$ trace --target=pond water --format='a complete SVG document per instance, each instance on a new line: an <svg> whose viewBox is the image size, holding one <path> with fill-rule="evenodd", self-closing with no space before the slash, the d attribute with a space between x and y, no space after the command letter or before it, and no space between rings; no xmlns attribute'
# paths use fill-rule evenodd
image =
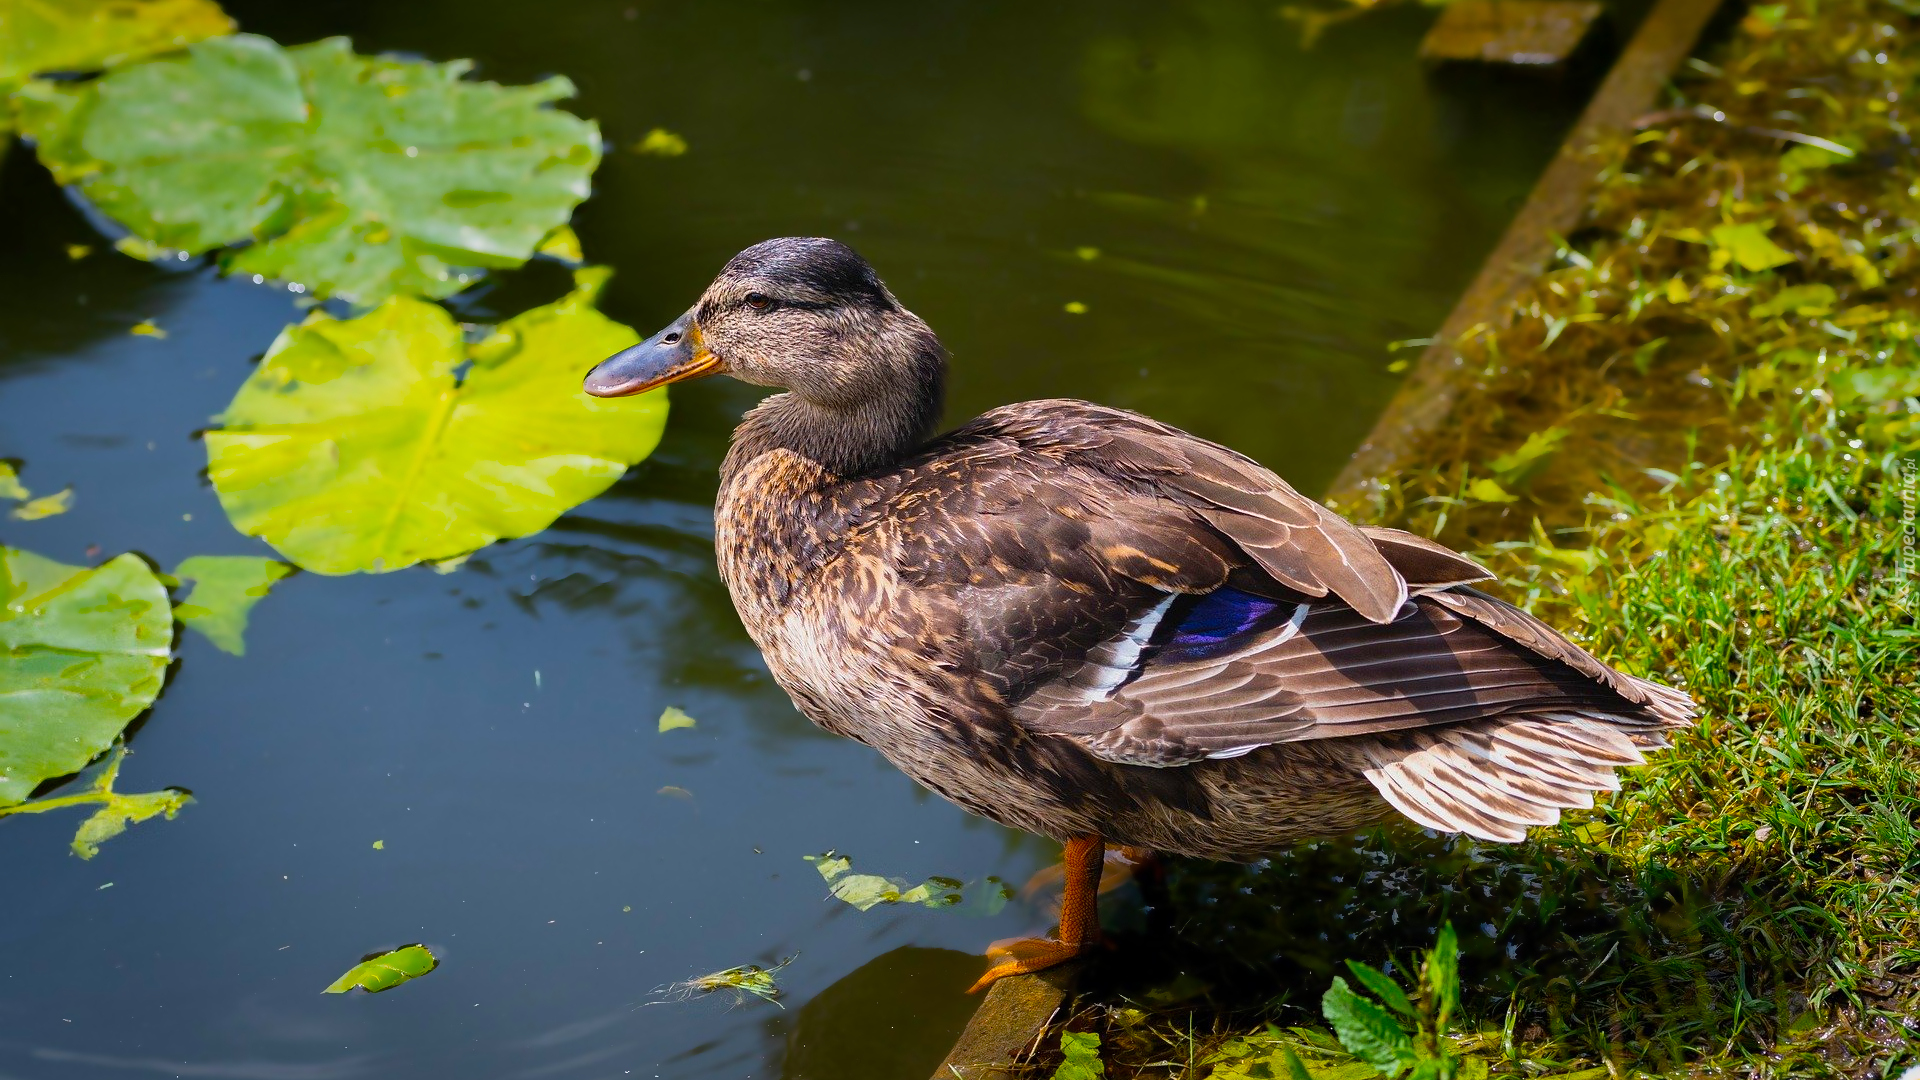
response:
<svg viewBox="0 0 1920 1080"><path fill-rule="evenodd" d="M163 697L135 733L121 788L191 787L197 800L174 821L140 824L86 863L67 854L72 812L0 822L9 901L0 928L0 1075L15 1079L162 1076L303 1080L402 1075L492 1077L925 1077L966 1018L984 943L1039 928L1045 913L1019 901L992 917L884 906L862 913L831 898L805 855L836 848L873 873L1023 880L1056 852L928 797L869 750L813 730L771 681L716 579L710 544L715 467L751 389L716 381L677 388L663 447L613 488L537 536L483 550L458 572L290 578L255 609L244 658L187 635ZM1430 9L1384 10L1333 28L1309 51L1270 2L978 4L312 2L230 2L243 28L290 43L347 33L361 50L477 59L480 75L513 83L567 73L613 147L576 222L589 257L619 271L602 306L645 333L682 311L733 250L773 234L830 234L853 242L956 356L950 420L1023 397L1075 396L1138 409L1259 456L1309 491L1326 484L1395 387L1385 346L1438 324L1576 113L1583 87L1424 74L1413 58ZM0 456L23 458L36 489L76 488L71 513L3 527L5 542L74 564L134 549L166 568L193 554L270 553L229 526L204 477L203 429L298 306L287 291L121 258L18 148L0 182ZM426 941L444 961L429 977L382 996L319 994L363 952ZM780 974L784 1003L662 1000L656 989L705 972L797 956ZM455 299L467 320L501 317L559 294L566 275L537 264ZM670 159L628 150L654 126L682 133L691 149ZM698 718L694 730L655 731L667 705ZM149 318L166 338L129 335Z"/></svg>

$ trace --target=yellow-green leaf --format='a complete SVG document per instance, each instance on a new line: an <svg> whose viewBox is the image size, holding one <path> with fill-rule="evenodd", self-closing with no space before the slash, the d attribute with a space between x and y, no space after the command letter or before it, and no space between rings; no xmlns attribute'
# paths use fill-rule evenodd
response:
<svg viewBox="0 0 1920 1080"><path fill-rule="evenodd" d="M212 0L0 0L0 84L44 73L93 71L183 47L198 40L230 34L234 24Z"/></svg>
<svg viewBox="0 0 1920 1080"><path fill-rule="evenodd" d="M0 461L0 498L15 500L25 500L31 498L31 492L19 482L17 470L10 462Z"/></svg>
<svg viewBox="0 0 1920 1080"><path fill-rule="evenodd" d="M689 147L685 138L664 128L653 128L632 148L636 153L667 157L677 157L685 154Z"/></svg>
<svg viewBox="0 0 1920 1080"><path fill-rule="evenodd" d="M224 426L206 434L210 478L235 528L266 540L299 567L325 574L384 571L459 556L493 541L538 532L568 509L598 494L654 449L664 426L668 403L662 390L623 399L592 399L579 386L590 364L638 341L638 334L595 311L592 302L607 273L592 267L576 273L577 290L561 300L511 318L480 344L469 346L444 307L408 298L394 298L368 314L343 322L320 312L281 334L222 416Z"/></svg>
<svg viewBox="0 0 1920 1080"><path fill-rule="evenodd" d="M1466 492L1467 496L1476 501L1486 503L1508 503L1517 501L1517 496L1510 493L1495 480L1488 478L1481 478L1472 481L1467 487Z"/></svg>
<svg viewBox="0 0 1920 1080"><path fill-rule="evenodd" d="M430 973L438 966L438 960L424 944L410 944L394 950L369 954L322 992L332 994L344 993L356 987L371 993L381 992Z"/></svg>
<svg viewBox="0 0 1920 1080"><path fill-rule="evenodd" d="M1796 261L1796 256L1780 248L1771 241L1760 224L1748 223L1737 225L1722 225L1710 230L1715 247L1728 253L1733 260L1746 270L1757 272Z"/></svg>
<svg viewBox="0 0 1920 1080"><path fill-rule="evenodd" d="M174 607L174 618L206 636L217 648L234 656L245 655L244 635L251 607L267 595L273 583L293 572L293 566L259 556L194 556L182 561L173 571L173 577L196 583L184 601Z"/></svg>
<svg viewBox="0 0 1920 1080"><path fill-rule="evenodd" d="M697 721L691 716L678 707L671 706L663 711L658 722L658 732L663 733L680 729L690 729L696 727Z"/></svg>
<svg viewBox="0 0 1920 1080"><path fill-rule="evenodd" d="M170 654L173 624L164 586L138 557L127 553L95 569L64 565L20 549L0 547L0 772L0 807L23 801L41 781L76 772L109 747L124 727L156 699Z"/></svg>
<svg viewBox="0 0 1920 1080"><path fill-rule="evenodd" d="M38 520L66 513L71 507L74 493L70 487L59 492L27 501L11 510L11 517L17 520L28 521Z"/></svg>

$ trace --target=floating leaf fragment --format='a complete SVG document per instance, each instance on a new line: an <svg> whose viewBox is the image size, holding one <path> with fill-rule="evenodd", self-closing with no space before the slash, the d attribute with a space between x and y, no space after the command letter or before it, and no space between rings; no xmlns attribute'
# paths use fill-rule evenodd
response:
<svg viewBox="0 0 1920 1080"><path fill-rule="evenodd" d="M1089 309L1085 303L1078 301L1071 301L1063 304L1063 311L1069 314L1082 315L1088 313Z"/></svg>
<svg viewBox="0 0 1920 1080"><path fill-rule="evenodd" d="M902 880L852 872L850 858L829 851L823 854L802 857L814 865L828 885L832 895L863 912L881 904L915 904L931 908L949 908L963 901L963 883L956 879L936 876L914 886Z"/></svg>
<svg viewBox="0 0 1920 1080"><path fill-rule="evenodd" d="M235 24L210 0L0 0L0 85L39 74L89 72L176 49L202 39L230 34Z"/></svg>
<svg viewBox="0 0 1920 1080"><path fill-rule="evenodd" d="M574 293L509 319L479 344L469 345L446 308L410 298L395 298L361 317L338 321L320 310L282 332L221 417L224 426L206 434L210 478L235 528L265 540L298 566L320 573L383 572L459 556L496 540L536 533L570 508L600 493L655 448L664 426L668 402L661 391L623 399L589 398L580 387L583 364L633 345L639 336L592 307L608 271L591 267L577 272Z"/></svg>
<svg viewBox="0 0 1920 1080"><path fill-rule="evenodd" d="M1796 261L1796 256L1780 248L1769 239L1761 224L1747 223L1738 225L1724 225L1713 227L1711 234L1715 247L1729 254L1733 260L1746 270L1758 272Z"/></svg>
<svg viewBox="0 0 1920 1080"><path fill-rule="evenodd" d="M78 261L87 257L93 250L91 246L83 244L66 244L65 249L67 257L73 261Z"/></svg>
<svg viewBox="0 0 1920 1080"><path fill-rule="evenodd" d="M752 964L732 967L672 984L662 991L672 1000L683 1000L698 994L707 994L719 991L731 991L737 1003L750 995L783 1007L777 999L781 992L777 986L776 974L797 959L797 954L768 967Z"/></svg>
<svg viewBox="0 0 1920 1080"><path fill-rule="evenodd" d="M10 462L0 461L0 498L12 500L25 500L31 498L31 491L19 483L17 469Z"/></svg>
<svg viewBox="0 0 1920 1080"><path fill-rule="evenodd" d="M384 850L384 840L378 839L372 842L372 850Z"/></svg>
<svg viewBox="0 0 1920 1080"><path fill-rule="evenodd" d="M70 487L53 494L29 500L11 510L11 517L17 520L30 521L43 519L65 513L71 508L74 492Z"/></svg>
<svg viewBox="0 0 1920 1080"><path fill-rule="evenodd" d="M329 994L345 993L356 987L371 993L381 992L428 974L437 968L439 961L425 945L416 943L392 950L369 954L322 992Z"/></svg>
<svg viewBox="0 0 1920 1080"><path fill-rule="evenodd" d="M698 721L678 707L670 705L661 715L658 722L658 733L664 733L679 729L690 729L696 727Z"/></svg>
<svg viewBox="0 0 1920 1080"><path fill-rule="evenodd" d="M151 320L144 320L131 326L128 332L135 336L144 336L165 339L168 333Z"/></svg>
<svg viewBox="0 0 1920 1080"><path fill-rule="evenodd" d="M1092 261L1097 259L1101 256L1101 251L1098 247L1090 246L1080 246L1075 249L1075 256L1083 261Z"/></svg>
<svg viewBox="0 0 1920 1080"><path fill-rule="evenodd" d="M76 186L101 212L128 228L150 253L161 248L194 254L222 248L225 269L294 283L311 296L340 296L368 306L394 295L446 296L463 288L475 277L455 268L518 267L587 194L600 151L596 125L550 106L575 92L563 77L520 88L464 79L468 62L440 63L356 55L343 37L287 49L258 35L237 35L194 44L187 54L126 66L86 83L32 82L15 95L19 122L59 181Z"/></svg>
<svg viewBox="0 0 1920 1080"><path fill-rule="evenodd" d="M192 801L191 793L183 789L172 788L150 793L122 794L112 790L126 752L124 743L116 742L105 759L94 768L93 776L82 790L68 794L49 795L32 801L0 807L0 816L15 814L34 814L89 804L97 805L98 809L80 824L71 843L72 852L85 861L97 854L99 844L123 833L127 827L163 815L171 821L181 808Z"/></svg>
<svg viewBox="0 0 1920 1080"><path fill-rule="evenodd" d="M244 636L251 607L267 595L272 584L294 572L292 565L259 556L194 556L182 561L173 571L174 577L195 582L192 591L174 609L174 618L207 637L217 648L234 656L245 656Z"/></svg>
<svg viewBox="0 0 1920 1080"><path fill-rule="evenodd" d="M20 802L42 781L76 772L109 747L124 727L156 699L171 650L172 620L164 586L138 557L127 553L93 569L64 565L20 549L0 547L0 784L0 807Z"/></svg>
<svg viewBox="0 0 1920 1080"><path fill-rule="evenodd" d="M664 128L655 127L631 148L637 153L665 157L677 157L685 154L689 147L685 138Z"/></svg>

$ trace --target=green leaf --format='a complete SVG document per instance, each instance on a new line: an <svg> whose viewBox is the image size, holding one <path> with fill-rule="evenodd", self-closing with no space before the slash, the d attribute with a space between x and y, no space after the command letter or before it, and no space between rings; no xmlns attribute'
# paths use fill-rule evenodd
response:
<svg viewBox="0 0 1920 1080"><path fill-rule="evenodd" d="M562 300L515 316L478 345L467 346L451 316L439 305L398 297L362 317L341 321L316 311L304 324L284 330L221 417L225 426L206 435L210 478L235 528L266 540L297 566L323 574L389 570L464 554L492 541L539 532L566 510L600 493L656 446L666 419L667 398L659 391L624 399L591 399L579 388L584 367L639 340L630 328L607 319L591 306L607 272L589 268L575 274L580 287ZM468 359L472 366L462 380L456 370Z"/></svg>
<svg viewBox="0 0 1920 1080"><path fill-rule="evenodd" d="M697 720L678 707L670 706L661 715L658 722L658 733L664 733L674 730L696 728Z"/></svg>
<svg viewBox="0 0 1920 1080"><path fill-rule="evenodd" d="M444 297L472 281L454 267L510 267L522 264L585 196L600 152L596 125L547 106L574 93L563 77L520 88L462 79L471 65L358 56L341 37L286 50L262 36L238 35L199 43L187 54L124 67L86 84L34 82L17 94L22 132L36 139L42 161L138 238L134 252L170 249L194 253L251 242L223 257L228 271L299 282L307 292L371 305L396 294Z"/></svg>
<svg viewBox="0 0 1920 1080"><path fill-rule="evenodd" d="M1475 501L1489 503L1508 503L1517 501L1518 497L1510 493L1495 480L1488 478L1480 478L1469 483L1466 489L1466 495Z"/></svg>
<svg viewBox="0 0 1920 1080"><path fill-rule="evenodd" d="M27 521L40 520L67 512L72 507L73 493L71 487L53 494L29 500L14 508L10 516L16 520Z"/></svg>
<svg viewBox="0 0 1920 1080"><path fill-rule="evenodd" d="M218 648L234 656L245 655L244 635L251 607L267 595L272 583L294 572L294 568L279 561L256 556L193 556L181 562L173 571L173 577L196 582L193 589L173 613L175 619L206 636Z"/></svg>
<svg viewBox="0 0 1920 1080"><path fill-rule="evenodd" d="M330 994L346 993L357 986L370 993L378 993L427 974L437 968L439 961L425 945L411 944L393 950L369 954L322 992Z"/></svg>
<svg viewBox="0 0 1920 1080"><path fill-rule="evenodd" d="M212 0L0 0L0 85L50 72L78 73L102 69L150 55L171 51L199 40L232 33L234 24Z"/></svg>
<svg viewBox="0 0 1920 1080"><path fill-rule="evenodd" d="M1052 1073L1052 1080L1104 1080L1106 1073L1104 1065L1100 1057L1100 1036L1096 1033L1062 1032L1060 1044L1064 1062Z"/></svg>
<svg viewBox="0 0 1920 1080"><path fill-rule="evenodd" d="M184 789L168 789L152 793L124 794L115 792L113 788L126 753L124 743L116 741L105 758L90 768L91 776L82 790L46 796L31 801L0 807L0 816L41 813L90 804L99 808L78 827L71 845L72 852L85 861L98 853L99 844L124 832L128 826L162 815L171 820L193 797Z"/></svg>
<svg viewBox="0 0 1920 1080"><path fill-rule="evenodd" d="M1796 261L1796 256L1780 248L1769 239L1764 228L1755 222L1737 225L1723 225L1714 227L1711 231L1712 240L1716 247L1727 252L1744 269L1757 272Z"/></svg>
<svg viewBox="0 0 1920 1080"><path fill-rule="evenodd" d="M961 903L964 892L963 883L953 878L931 877L918 885L910 886L903 880L852 872L850 858L829 851L821 855L803 856L805 860L814 863L833 896L863 912L881 904L914 904L931 908L949 908ZM1004 889L1004 885L990 878L986 885L997 892Z"/></svg>
<svg viewBox="0 0 1920 1080"><path fill-rule="evenodd" d="M25 500L31 498L31 492L19 482L17 470L10 462L0 461L0 498L12 500Z"/></svg>
<svg viewBox="0 0 1920 1080"><path fill-rule="evenodd" d="M189 792L177 789L169 789L157 792L133 794L107 793L103 805L82 823L76 832L71 845L73 852L84 860L97 854L99 844L120 835L131 825L162 815L171 820L192 798Z"/></svg>
<svg viewBox="0 0 1920 1080"><path fill-rule="evenodd" d="M1457 1014L1459 1006L1459 953L1457 935L1449 922L1440 928L1434 949L1429 952L1424 969L1424 977L1434 1005L1436 1033L1444 1035L1450 1019Z"/></svg>
<svg viewBox="0 0 1920 1080"><path fill-rule="evenodd" d="M1835 291L1831 286L1819 283L1786 287L1769 299L1752 307L1749 313L1756 318L1764 318L1788 314L1815 316L1828 314L1837 300Z"/></svg>
<svg viewBox="0 0 1920 1080"><path fill-rule="evenodd" d="M0 547L0 716L0 807L21 802L44 780L74 773L110 746L126 725L157 698L171 648L172 620L164 586L138 557L126 553L95 569L64 565L20 549Z"/></svg>
<svg viewBox="0 0 1920 1080"><path fill-rule="evenodd" d="M1402 988L1391 978L1379 969L1355 960L1346 960L1346 965L1362 986L1378 997L1391 1008L1406 1016L1417 1019L1418 1013Z"/></svg>
<svg viewBox="0 0 1920 1080"><path fill-rule="evenodd" d="M1415 1057L1410 1037L1388 1012L1353 992L1343 978L1336 976L1322 1000L1322 1011L1346 1050L1388 1077L1394 1077L1413 1064Z"/></svg>
<svg viewBox="0 0 1920 1080"><path fill-rule="evenodd" d="M1530 433L1521 446L1490 461L1489 467L1501 483L1507 485L1522 485L1543 468L1571 432L1566 428L1555 426Z"/></svg>

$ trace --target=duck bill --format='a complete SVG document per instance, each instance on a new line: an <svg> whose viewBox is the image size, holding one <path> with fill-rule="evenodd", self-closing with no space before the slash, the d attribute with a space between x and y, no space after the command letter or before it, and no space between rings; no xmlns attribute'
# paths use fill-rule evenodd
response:
<svg viewBox="0 0 1920 1080"><path fill-rule="evenodd" d="M600 362L585 377L583 387L588 395L605 398L629 396L671 383L699 377L721 370L722 365L718 356L704 347L698 325L690 312L653 336Z"/></svg>

